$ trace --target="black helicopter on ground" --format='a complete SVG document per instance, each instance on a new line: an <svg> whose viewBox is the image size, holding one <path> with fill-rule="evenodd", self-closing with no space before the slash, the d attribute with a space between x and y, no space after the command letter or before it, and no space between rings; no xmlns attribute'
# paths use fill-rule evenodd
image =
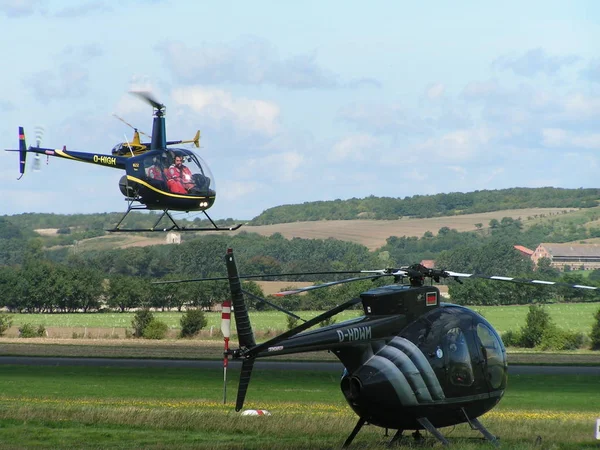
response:
<svg viewBox="0 0 600 450"><path fill-rule="evenodd" d="M232 300L223 303L222 330L225 339L224 374L225 379L228 359L241 360L242 364L235 410L242 410L256 358L315 351L329 351L336 355L345 368L341 379L341 392L360 419L343 445L347 448L365 423L397 431L389 444L397 442L406 430L416 430L414 436L419 437L419 430L427 430L444 445L450 444L438 428L467 422L496 446L499 442L477 419L498 404L505 392L508 370L506 350L499 335L485 318L466 307L442 302L439 289L432 285L426 285L425 280L476 278L539 285L561 285L583 289L600 290L596 287L505 277L477 275L428 268L419 264L403 268L368 271L278 274L273 276L291 276L342 273L360 273L364 275L276 294L283 296L359 280L393 277L394 284L374 288L280 335L260 344L256 343L244 298L244 294L268 304L283 312L299 318L294 314L243 289L241 279L262 278L266 275L239 276L232 249L226 253L227 277L159 282L170 283L211 280L229 280ZM358 304L362 304L364 316L313 330L308 329ZM231 306L234 314L239 342L239 349L229 349ZM409 284L398 284L407 279Z"/></svg>
<svg viewBox="0 0 600 450"><path fill-rule="evenodd" d="M147 150L135 156L133 150L126 156L117 151L117 155L107 155L68 150L64 145L62 149L41 148L38 140L35 146L26 147L24 128L19 126L19 150L7 149L7 151L18 151L20 155L20 179L24 174L27 154L31 153L57 157L109 167L115 169L125 170L126 174L119 180L119 187L128 204L127 211L111 232L154 231L230 231L239 228L241 224L231 227L218 227L206 212L214 203L216 198L215 181L206 163L190 149L168 147L168 145L183 141L166 141L165 107L146 92L132 92L151 105L154 110L152 137ZM162 214L150 229L129 229L120 227L131 210L150 210L161 210ZM193 228L179 226L168 211L198 211L203 213L211 223L211 227ZM171 222L168 227L157 228L160 222L166 216Z"/></svg>

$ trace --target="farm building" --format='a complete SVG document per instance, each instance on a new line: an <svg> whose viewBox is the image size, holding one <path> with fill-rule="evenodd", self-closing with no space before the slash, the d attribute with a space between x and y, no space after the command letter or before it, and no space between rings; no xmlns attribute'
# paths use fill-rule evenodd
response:
<svg viewBox="0 0 600 450"><path fill-rule="evenodd" d="M587 270L600 269L600 244L576 244L568 243L564 244L548 243L541 243L535 250L531 256L532 261L537 265L540 258L548 258L551 262L551 266L563 270L568 265L571 269L582 269Z"/></svg>
<svg viewBox="0 0 600 450"><path fill-rule="evenodd" d="M519 245L514 245L514 248L519 251L522 255L528 258L531 258L534 252L534 251L526 247Z"/></svg>

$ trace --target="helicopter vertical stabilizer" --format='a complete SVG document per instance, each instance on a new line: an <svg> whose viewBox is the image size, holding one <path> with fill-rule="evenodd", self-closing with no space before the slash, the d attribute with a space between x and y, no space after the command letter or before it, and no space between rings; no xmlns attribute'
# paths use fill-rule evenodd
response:
<svg viewBox="0 0 600 450"><path fill-rule="evenodd" d="M20 172L20 176L19 178L23 176L25 171L25 167L27 151L25 136L23 127L19 127L19 162L20 166L19 168Z"/></svg>
<svg viewBox="0 0 600 450"><path fill-rule="evenodd" d="M227 249L226 262L232 299L232 304L240 348L250 348L256 346L255 340L246 305L244 299L236 263L232 249Z"/></svg>
<svg viewBox="0 0 600 450"><path fill-rule="evenodd" d="M255 338L250 321L248 311L244 299L238 272L232 249L227 249L226 262L234 314L240 349L248 349L256 346ZM255 359L254 357L243 359L236 403L236 412L242 409L243 405L250 380Z"/></svg>

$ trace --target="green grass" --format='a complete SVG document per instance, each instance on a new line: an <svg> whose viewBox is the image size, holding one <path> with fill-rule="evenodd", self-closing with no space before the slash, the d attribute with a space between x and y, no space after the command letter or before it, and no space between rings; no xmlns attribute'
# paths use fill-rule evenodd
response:
<svg viewBox="0 0 600 450"><path fill-rule="evenodd" d="M78 313L74 314L13 314L13 325L18 326L27 323L49 327L93 327L110 328L114 327L131 328L131 323L134 313L93 313L87 314ZM594 315L600 308L600 303L563 303L545 305L557 325L564 329L581 332L588 334L594 322ZM525 324L528 306L504 306L472 307L479 312L501 333L512 329L516 331ZM264 332L268 331L285 330L287 324L285 315L276 311L266 311L258 312L254 311L250 313L254 330ZM180 328L179 322L183 313L175 312L155 312L155 317L165 322L171 328ZM208 323L207 330L212 326L216 330L220 329L220 313L216 312L207 313ZM362 310L343 311L336 317L338 322L362 315ZM306 319L314 317L321 312L315 311L302 311L297 314Z"/></svg>
<svg viewBox="0 0 600 450"><path fill-rule="evenodd" d="M273 371L258 370L253 374L245 408L268 408L273 415L265 418L247 418L232 412L238 374L232 370L228 385L230 398L229 405L222 405L222 374L221 370L176 368L40 367L0 365L0 448L254 448L258 449L293 448L338 448L354 426L356 417L347 405L339 388L339 375L325 372ZM600 380L591 376L510 376L509 388L499 406L481 419L492 432L503 437L504 448L533 448L536 437L541 435L547 448L594 448L593 428L600 398ZM443 430L458 448L488 449L490 444L470 440L476 433L461 425ZM382 429L368 426L356 438L353 448L380 448L385 441Z"/></svg>
<svg viewBox="0 0 600 450"><path fill-rule="evenodd" d="M562 329L589 334L594 323L594 315L600 308L600 303L559 303L545 305L550 315L556 324ZM494 327L498 332L503 333L509 330L516 331L524 326L529 306L525 305L517 305L515 306L503 306L473 307L472 309L483 315Z"/></svg>

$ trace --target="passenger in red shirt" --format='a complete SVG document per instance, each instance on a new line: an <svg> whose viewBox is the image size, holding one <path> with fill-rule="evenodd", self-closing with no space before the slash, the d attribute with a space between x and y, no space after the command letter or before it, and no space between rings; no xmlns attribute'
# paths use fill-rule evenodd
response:
<svg viewBox="0 0 600 450"><path fill-rule="evenodd" d="M182 156L175 156L175 162L166 171L168 189L174 193L186 194L196 185L193 181L191 171L184 165Z"/></svg>

